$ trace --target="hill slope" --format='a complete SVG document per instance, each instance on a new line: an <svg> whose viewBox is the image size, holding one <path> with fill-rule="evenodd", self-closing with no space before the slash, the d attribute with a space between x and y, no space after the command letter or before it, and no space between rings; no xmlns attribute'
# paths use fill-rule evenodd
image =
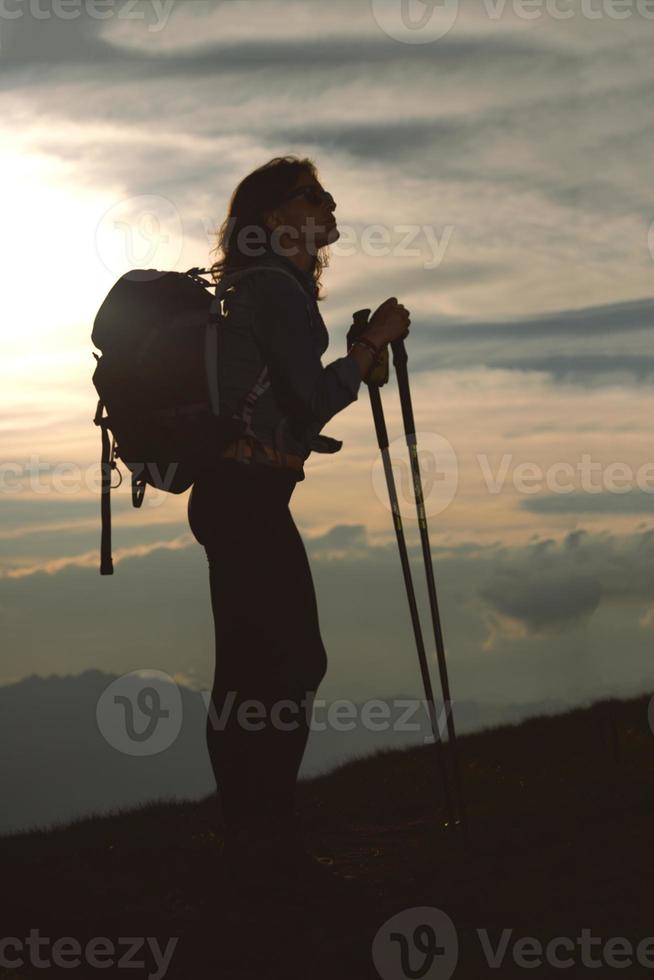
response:
<svg viewBox="0 0 654 980"><path fill-rule="evenodd" d="M443 806L433 745L380 753L299 785L298 802L305 819L307 841L320 853L333 853L338 868L355 870L372 883L371 900L335 905L315 894L301 904L235 902L216 884L220 863L220 818L215 796L198 802L164 802L75 822L59 829L0 837L0 860L3 868L2 935L26 939L33 928L50 941L70 936L83 946L91 937L106 937L116 947L114 968L50 968L47 976L126 976L118 961L121 937L156 937L162 951L177 936L168 966L157 966L157 955L147 946L131 955L146 966L130 970L129 976L181 978L351 978L523 976L530 955L534 977L562 975L551 957L574 958L570 976L584 975L595 957L595 976L614 975L611 956L626 962L628 947L604 946L614 936L633 942L632 960L639 942L654 934L651 905L654 738L648 726L648 697L602 703L555 717L545 717L462 737L459 749L469 821L469 837L442 829ZM430 954L419 953L420 927L430 918L423 906L441 910L433 970L419 970ZM31 967L27 946L18 954L25 966L0 971L0 977L44 976L43 968ZM534 967L539 949L526 936L545 944L559 936L566 941L541 957L545 965ZM411 957L401 966L401 941L386 934L405 930ZM502 969L491 969L486 957L504 941ZM404 918L396 930L383 924L404 910ZM652 968L633 966L627 976L650 975ZM458 954L458 961L452 974L447 959Z"/></svg>

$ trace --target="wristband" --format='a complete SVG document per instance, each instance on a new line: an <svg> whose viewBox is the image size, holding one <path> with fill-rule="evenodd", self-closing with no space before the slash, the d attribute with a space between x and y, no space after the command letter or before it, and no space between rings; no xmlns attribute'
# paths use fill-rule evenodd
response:
<svg viewBox="0 0 654 980"><path fill-rule="evenodd" d="M357 338L351 345L349 349L350 353L354 347L359 346L366 350L366 351L374 356L370 365L370 366L363 376L364 382L372 372L374 368L377 359L377 355L374 350L372 344L368 344Z"/></svg>
<svg viewBox="0 0 654 980"><path fill-rule="evenodd" d="M355 342L364 345L374 352L375 356L377 356L382 352L382 348L375 344L374 342L364 335L360 335Z"/></svg>
<svg viewBox="0 0 654 980"><path fill-rule="evenodd" d="M378 357L377 353L371 344L367 344L361 340L357 338L351 345L349 350L352 351L352 349L358 346L362 347L367 353L372 354L371 370Z"/></svg>

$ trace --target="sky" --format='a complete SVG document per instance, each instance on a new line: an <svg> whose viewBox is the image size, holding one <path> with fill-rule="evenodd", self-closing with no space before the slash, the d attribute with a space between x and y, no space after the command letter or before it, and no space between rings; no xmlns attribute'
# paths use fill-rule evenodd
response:
<svg viewBox="0 0 654 980"><path fill-rule="evenodd" d="M182 270L207 264L233 188L245 174L278 154L309 155L336 200L341 239L331 247L321 310L331 337L323 364L343 355L352 312L396 296L410 309L409 368L435 572L453 696L498 705L558 700L568 702L654 689L654 459L650 424L654 411L654 204L650 169L654 144L654 5L603 0L457 3L246 0L178 3L6 0L0 15L0 141L4 176L1 400L0 613L4 638L0 686L31 676L158 670L199 691L212 683L213 643L206 559L186 524L187 497L148 491L142 509L132 509L127 479L113 495L115 575L99 576L99 440L90 335L96 311L118 276L135 266ZM419 670L367 391L363 384L357 399L322 431L344 441L339 454L311 457L290 505L311 560L329 665L321 696L359 700L421 691ZM397 390L393 375L382 396L428 652L433 665L433 640Z"/></svg>

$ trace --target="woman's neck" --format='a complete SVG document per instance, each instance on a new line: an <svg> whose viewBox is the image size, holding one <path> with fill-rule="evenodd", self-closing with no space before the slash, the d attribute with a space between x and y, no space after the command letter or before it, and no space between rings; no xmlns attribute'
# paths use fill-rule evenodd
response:
<svg viewBox="0 0 654 980"><path fill-rule="evenodd" d="M282 243L283 249L279 254L301 271L308 275L312 274L315 267L316 257L294 243L289 248L286 243ZM274 249L272 249L274 255Z"/></svg>

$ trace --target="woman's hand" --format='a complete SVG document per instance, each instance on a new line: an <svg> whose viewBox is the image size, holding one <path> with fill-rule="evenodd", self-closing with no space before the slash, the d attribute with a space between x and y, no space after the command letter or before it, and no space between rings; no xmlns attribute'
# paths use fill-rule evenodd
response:
<svg viewBox="0 0 654 980"><path fill-rule="evenodd" d="M371 317L364 333L374 342L382 346L387 344L397 339L405 337L409 332L410 317L407 308L399 304L396 297L391 297L378 307Z"/></svg>

